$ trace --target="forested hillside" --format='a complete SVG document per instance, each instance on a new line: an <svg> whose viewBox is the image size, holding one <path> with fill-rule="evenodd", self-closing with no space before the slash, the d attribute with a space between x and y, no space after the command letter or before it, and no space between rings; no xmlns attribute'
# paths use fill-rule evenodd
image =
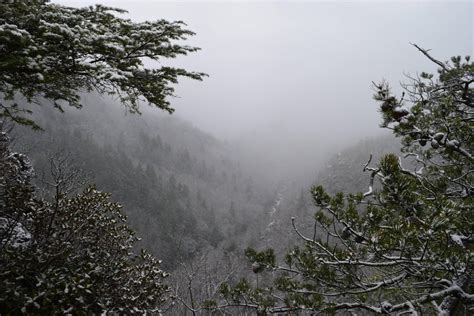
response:
<svg viewBox="0 0 474 316"><path fill-rule="evenodd" d="M91 95L84 97L85 109L81 111L71 110L64 114L45 108L37 112L35 118L45 131L33 131L29 128L15 127L16 150L29 154L37 173L36 184L44 188L51 171L51 162L63 160L83 174L84 184L95 184L99 188L111 193L113 199L123 204L132 226L142 239L141 245L156 254L163 261L166 268L172 271L179 260L188 260L208 247L227 247L233 251L241 251L252 238L248 231L260 223L266 200L272 199L273 190L269 187L256 187L252 175L241 167L237 157L232 156L231 147L178 118L152 113L144 115L127 115L110 100Z"/></svg>
<svg viewBox="0 0 474 316"><path fill-rule="evenodd" d="M332 191L366 190L370 176L361 169L368 158L367 153L373 152L375 157L398 150L399 145L392 136L364 140L330 157L323 169L314 168L313 174L308 174L306 179L285 179L266 185L254 180L248 166L242 166L231 143L225 143L203 132L177 117L152 113L144 115L126 115L112 100L93 95L85 95L85 110L70 110L66 113L60 113L44 107L35 113L35 119L45 130L39 131L17 126L12 131L15 141L15 149L28 154L36 171L35 184L45 192L52 188L48 185L53 168L74 169L79 175L81 185L94 184L100 189L112 193L112 199L123 204L129 223L141 239L137 246L146 248L162 260L164 269L174 274L169 282L182 300L189 299L186 276L192 270L194 301L219 298L218 287L211 287L204 295L200 290L201 286L253 276L252 268L245 258L244 251L247 247L263 248L272 247L280 257L298 240L291 224L291 217L297 217L301 231L312 231L311 220L314 210L308 188L310 178L316 183L325 185Z"/></svg>
<svg viewBox="0 0 474 316"><path fill-rule="evenodd" d="M207 4L144 2L139 5L121 2L128 10L96 4L83 7L85 1L40 0L0 2L0 315L376 315L472 315L474 311L474 176L473 99L474 67L470 55L472 5L399 4L331 3L247 3ZM408 35L435 42L443 60L416 43L409 47L425 59L427 66L398 46ZM404 81L391 88L402 64L419 72L411 74L403 67ZM188 41L195 31L204 34L197 42ZM445 48L460 53L446 61ZM189 84L207 79L199 89ZM371 81L386 74L389 80ZM174 116L175 108L185 110Z"/></svg>
<svg viewBox="0 0 474 316"><path fill-rule="evenodd" d="M367 192L370 182L370 172L364 172L363 168L372 154L372 160L377 160L385 154L400 152L400 145L397 139L391 135L364 139L336 153L332 154L322 167L314 169L314 173L309 173L307 178L312 178L311 182L306 182L305 179L293 180L281 187L279 198L267 213L268 219L259 247L271 247L280 255L286 252L297 241L298 237L291 225L291 220L294 216L300 230L312 233L315 208L310 191L311 185L322 185L330 192L334 193L341 192Z"/></svg>

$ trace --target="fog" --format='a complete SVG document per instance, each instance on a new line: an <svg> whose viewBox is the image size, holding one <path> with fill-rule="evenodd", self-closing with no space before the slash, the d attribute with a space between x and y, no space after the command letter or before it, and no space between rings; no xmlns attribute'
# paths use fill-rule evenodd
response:
<svg viewBox="0 0 474 316"><path fill-rule="evenodd" d="M69 0L9 1L0 3L0 314L65 314L254 315L377 314L474 315L472 271L474 250L472 100L474 37L474 2L436 1L250 1ZM405 107L379 86L376 103L373 96L379 82L389 82L396 97L408 91ZM170 40L188 32L166 21L181 21L196 35L168 46ZM94 3L126 10L94 9ZM187 57L156 58L191 51ZM182 73L203 81L175 77ZM158 107L175 108L172 115ZM173 88L176 96L163 99ZM401 143L391 131L404 136ZM156 106L148 106L144 99L152 100ZM143 100L137 115L137 99Z"/></svg>
<svg viewBox="0 0 474 316"><path fill-rule="evenodd" d="M136 21L157 19L182 20L196 35L188 40L187 44L202 48L199 52L170 61L166 63L210 74L202 83L184 79L176 87L177 98L171 100L177 115L220 139L239 143L248 150L250 157L267 153L266 158L273 157L272 164L284 169L295 163L303 167L317 163L329 152L363 138L384 133L379 127L379 114L372 96L371 82L386 79L396 88L405 75L437 69L409 43L415 43L426 49L439 59L446 60L451 56L473 54L473 2L438 1L360 2L195 2L127 1L101 1L106 5L123 8L129 11L129 17ZM95 1L54 1L66 5L81 6L99 2Z"/></svg>

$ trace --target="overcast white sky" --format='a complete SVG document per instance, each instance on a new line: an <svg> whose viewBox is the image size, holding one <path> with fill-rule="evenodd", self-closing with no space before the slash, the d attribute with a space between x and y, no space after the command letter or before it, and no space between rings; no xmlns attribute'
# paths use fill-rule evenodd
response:
<svg viewBox="0 0 474 316"><path fill-rule="evenodd" d="M101 3L127 9L132 20L159 19L182 20L197 34L187 42L203 49L199 52L177 60L177 64L191 70L206 72L211 76L202 83L183 79L177 88L178 99L171 100L178 115L190 121L198 127L225 139L252 138L267 138L266 142L307 143L321 144L329 137L337 142L350 141L379 132L379 114L372 99L371 81L386 78L396 87L404 74L436 69L425 57L408 43L416 43L427 49L437 58L446 60L453 55L473 55L473 2L438 1L434 2L421 1L283 2L221 2L105 1L61 1L55 2L74 6Z"/></svg>

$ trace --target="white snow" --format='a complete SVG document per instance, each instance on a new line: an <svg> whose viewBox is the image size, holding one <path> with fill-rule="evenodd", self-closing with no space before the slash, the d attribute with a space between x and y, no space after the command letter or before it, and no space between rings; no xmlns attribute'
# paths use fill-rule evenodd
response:
<svg viewBox="0 0 474 316"><path fill-rule="evenodd" d="M445 135L444 133L440 132L439 132L434 135L433 136L434 139L438 141L438 142L442 140Z"/></svg>
<svg viewBox="0 0 474 316"><path fill-rule="evenodd" d="M463 240L464 239L467 237L456 234L451 234L450 236L452 241L462 247L464 247Z"/></svg>
<svg viewBox="0 0 474 316"><path fill-rule="evenodd" d="M10 232L6 234L6 238L1 240L1 243L9 245L14 249L26 247L30 244L31 240L31 235L22 224L18 222L14 222L13 220L1 217L0 220L0 233L1 231L3 236L5 232Z"/></svg>
<svg viewBox="0 0 474 316"><path fill-rule="evenodd" d="M446 142L446 146L451 147L459 147L459 143L460 145L459 141L455 140L450 140Z"/></svg>

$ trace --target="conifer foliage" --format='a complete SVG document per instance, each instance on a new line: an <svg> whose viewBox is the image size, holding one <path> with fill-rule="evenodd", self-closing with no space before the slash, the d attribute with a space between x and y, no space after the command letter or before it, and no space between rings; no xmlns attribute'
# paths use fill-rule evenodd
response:
<svg viewBox="0 0 474 316"><path fill-rule="evenodd" d="M386 82L375 86L375 100L379 102L383 119L382 126L393 130L394 134L402 139L404 159L393 154L385 155L375 167L370 166L370 159L363 169L371 174L370 187L366 193L329 195L322 186L314 186L311 191L316 208L314 232L308 235L300 231L295 218L292 224L302 243L288 252L284 264L277 264L272 251L247 251L248 258L259 268L256 272L271 271L273 282L253 288L246 279L233 286L223 285L222 292L227 303L222 306L238 305L257 310L261 314L280 312L303 311L334 314L346 310L380 314L419 313L446 315L468 314L473 311L474 293L472 277L474 260L473 153L473 99L474 65L469 58L453 57L450 62L439 62L426 51L415 45L424 55L439 66L438 75L421 73L419 77L409 79L400 98L392 94Z"/></svg>

